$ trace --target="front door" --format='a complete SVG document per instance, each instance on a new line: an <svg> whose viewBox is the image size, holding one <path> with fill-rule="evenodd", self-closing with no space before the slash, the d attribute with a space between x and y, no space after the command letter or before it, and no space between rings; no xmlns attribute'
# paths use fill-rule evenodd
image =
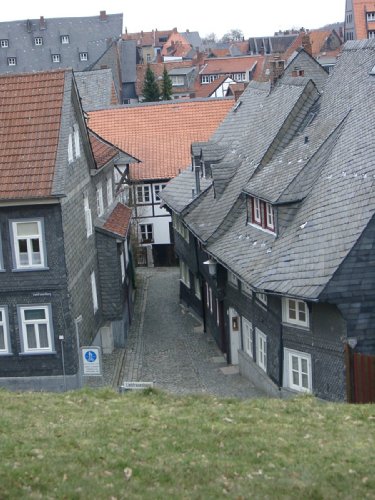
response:
<svg viewBox="0 0 375 500"><path fill-rule="evenodd" d="M238 360L238 351L240 348L240 335L241 333L240 318L238 314L235 309L229 307L229 321L230 343L230 360L232 365L237 365L239 361Z"/></svg>

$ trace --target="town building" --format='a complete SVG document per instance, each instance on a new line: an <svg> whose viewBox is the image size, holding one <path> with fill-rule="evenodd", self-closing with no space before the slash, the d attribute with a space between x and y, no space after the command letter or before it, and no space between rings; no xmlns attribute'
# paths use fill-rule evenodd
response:
<svg viewBox="0 0 375 500"><path fill-rule="evenodd" d="M82 346L99 346L106 352L125 345L133 307L132 257L129 244L131 209L117 201L113 169L118 165L125 166L136 160L88 129L72 69L0 76L0 381L0 385L11 389L64 390L82 386L82 365L80 351Z"/></svg>
<svg viewBox="0 0 375 500"><path fill-rule="evenodd" d="M176 252L181 262L180 299L202 317L205 330L213 336L230 363L239 366L240 372L258 386L275 396L303 393L311 393L323 399L364 402L374 401L375 359L375 265L373 254L375 201L373 187L375 172L372 157L373 109L367 105L375 88L375 41L347 42L331 76L302 48L287 66L282 76L267 83L251 82L234 107L207 143L192 143L192 165L169 183L160 197L171 212L174 224Z"/></svg>
<svg viewBox="0 0 375 500"><path fill-rule="evenodd" d="M375 3L368 0L346 0L344 32L345 41L352 40L357 40L375 38Z"/></svg>

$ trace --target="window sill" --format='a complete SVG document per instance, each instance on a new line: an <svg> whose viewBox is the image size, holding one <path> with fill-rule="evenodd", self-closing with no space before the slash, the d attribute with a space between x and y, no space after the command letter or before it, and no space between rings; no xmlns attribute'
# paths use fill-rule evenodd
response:
<svg viewBox="0 0 375 500"><path fill-rule="evenodd" d="M12 269L12 272L18 273L19 272L27 272L44 271L48 271L51 269L48 267L31 267L29 268L18 268Z"/></svg>
<svg viewBox="0 0 375 500"><path fill-rule="evenodd" d="M50 355L55 355L58 353L55 351L32 351L28 352L20 352L19 355L23 357L24 356L31 356Z"/></svg>
<svg viewBox="0 0 375 500"><path fill-rule="evenodd" d="M9 357L14 356L14 354L10 352L0 352L0 357Z"/></svg>
<svg viewBox="0 0 375 500"><path fill-rule="evenodd" d="M288 327L294 328L300 330L302 330L306 332L310 332L311 330L309 326L300 325L293 323L291 323L284 321L282 323L283 326Z"/></svg>

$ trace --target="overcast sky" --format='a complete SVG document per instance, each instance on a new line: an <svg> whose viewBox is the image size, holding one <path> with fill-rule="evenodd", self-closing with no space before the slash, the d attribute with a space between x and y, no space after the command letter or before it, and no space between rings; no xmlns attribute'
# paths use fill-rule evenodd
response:
<svg viewBox="0 0 375 500"><path fill-rule="evenodd" d="M164 0L88 0L90 1L66 0L57 2L52 0L15 0L1 3L0 21L28 19L55 17L94 16L104 9L109 13L123 13L125 27L131 32L143 30L148 32L153 29L166 30L177 27L179 31L198 31L202 37L213 32L220 36L232 29L241 29L246 37L253 36L271 35L276 31L303 27L313 29L332 22L343 21L345 10L345 0L267 0L263 1L247 0L226 1L222 0L188 0L183 3Z"/></svg>

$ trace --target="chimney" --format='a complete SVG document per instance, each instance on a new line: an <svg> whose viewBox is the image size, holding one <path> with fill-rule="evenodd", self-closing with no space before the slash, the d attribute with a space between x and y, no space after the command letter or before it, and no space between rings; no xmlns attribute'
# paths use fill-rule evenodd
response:
<svg viewBox="0 0 375 500"><path fill-rule="evenodd" d="M105 9L104 11L100 11L100 21L107 21L107 15Z"/></svg>
<svg viewBox="0 0 375 500"><path fill-rule="evenodd" d="M195 174L196 190L196 194L199 195L200 193L200 173L201 167L199 166L195 166Z"/></svg>
<svg viewBox="0 0 375 500"><path fill-rule="evenodd" d="M312 56L312 47L309 34L305 33L302 38L302 46L305 51Z"/></svg>
<svg viewBox="0 0 375 500"><path fill-rule="evenodd" d="M271 86L273 87L277 81L282 75L284 71L284 61L280 60L280 56L275 55L273 59L273 60L270 61L270 74Z"/></svg>
<svg viewBox="0 0 375 500"><path fill-rule="evenodd" d="M45 30L46 28L46 23L44 17L45 16L40 16L39 25L39 29L41 30Z"/></svg>

